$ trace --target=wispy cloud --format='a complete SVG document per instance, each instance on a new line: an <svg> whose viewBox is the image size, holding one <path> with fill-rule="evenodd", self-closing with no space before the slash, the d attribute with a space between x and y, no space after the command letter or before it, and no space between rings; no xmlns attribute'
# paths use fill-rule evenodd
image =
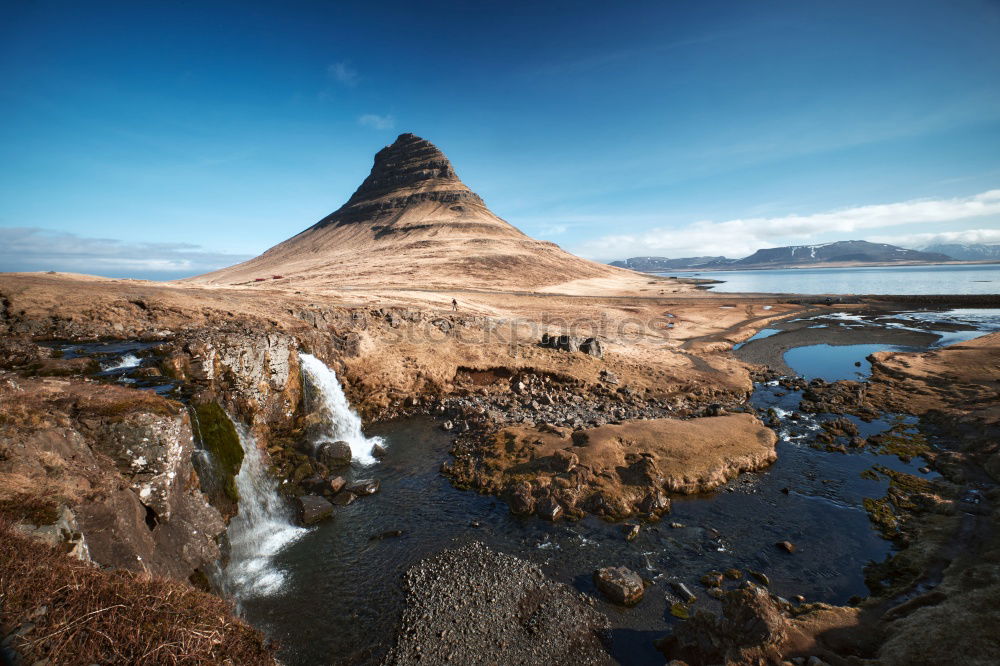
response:
<svg viewBox="0 0 1000 666"><path fill-rule="evenodd" d="M761 248L808 242L821 234L843 235L874 229L926 223L944 223L1000 214L1000 188L971 196L942 199L922 199L893 203L861 206L814 214L745 218L722 221L699 221L677 228L653 228L643 233L606 235L583 243L573 248L579 255L602 260L616 259L640 255L658 255L676 257L708 255L745 256ZM886 242L899 243L900 235ZM618 221L608 220L609 225Z"/></svg>
<svg viewBox="0 0 1000 666"><path fill-rule="evenodd" d="M327 73L330 78L344 85L351 87L357 85L359 78L358 72L346 62L341 61L336 63L330 64L327 68Z"/></svg>
<svg viewBox="0 0 1000 666"><path fill-rule="evenodd" d="M395 125L395 118L391 115L363 114L358 119L359 125L379 130L385 130L392 129Z"/></svg>
<svg viewBox="0 0 1000 666"><path fill-rule="evenodd" d="M93 274L111 277L132 277L150 279L173 279L207 272L247 260L250 256L207 251L197 245L186 243L129 243L113 239L86 237L34 227L0 228L0 271L45 271L50 270Z"/></svg>
<svg viewBox="0 0 1000 666"><path fill-rule="evenodd" d="M931 245L942 244L1000 244L1000 229L969 229L967 230L917 234L876 236L871 239L875 242L885 242L909 248L922 249Z"/></svg>

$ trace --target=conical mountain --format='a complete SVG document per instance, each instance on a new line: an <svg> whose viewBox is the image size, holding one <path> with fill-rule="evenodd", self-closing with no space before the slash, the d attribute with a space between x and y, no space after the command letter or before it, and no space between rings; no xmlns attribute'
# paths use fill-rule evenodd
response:
<svg viewBox="0 0 1000 666"><path fill-rule="evenodd" d="M573 256L552 243L532 239L491 212L479 196L466 186L458 177L448 158L433 144L412 134L401 134L394 143L377 152L371 173L343 206L304 231L244 263L191 279L196 282L232 285L265 281L275 286L520 289L536 289L572 281L636 274Z"/></svg>

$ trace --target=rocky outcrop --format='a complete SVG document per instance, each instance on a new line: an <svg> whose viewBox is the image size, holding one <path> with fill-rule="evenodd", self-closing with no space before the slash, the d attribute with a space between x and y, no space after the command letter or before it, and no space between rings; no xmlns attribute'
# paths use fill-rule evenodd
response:
<svg viewBox="0 0 1000 666"><path fill-rule="evenodd" d="M604 354L603 349L603 344L596 337L580 338L567 335L551 335L547 333L542 336L540 346L548 348L571 352L581 352L599 358L603 358Z"/></svg>
<svg viewBox="0 0 1000 666"><path fill-rule="evenodd" d="M76 380L23 378L5 374L0 377L0 401L5 405L0 424L0 511L33 532L52 532L51 538L66 540L78 553L106 566L149 572L184 580L220 555L215 539L225 528L220 514L207 503L192 465L193 435L187 411L180 404L146 392Z"/></svg>
<svg viewBox="0 0 1000 666"><path fill-rule="evenodd" d="M776 458L776 434L749 413L691 419L656 419L624 422L576 430L544 424L507 427L463 451L444 471L459 485L506 497L514 513L531 514L543 509L546 516L566 514L578 517L588 512L616 519L638 514L653 520L670 509L667 493L690 494L712 490L740 473L769 466ZM563 511L555 512L552 505L558 505Z"/></svg>
<svg viewBox="0 0 1000 666"><path fill-rule="evenodd" d="M690 666L764 664L785 663L783 657L792 657L796 663L826 664L820 655L827 656L830 652L817 641L827 632L833 634L856 625L858 620L858 609L833 607L823 604L810 604L797 607L753 583L746 582L739 588L725 592L721 597L723 612L721 617L701 611L679 625L672 634L657 643L668 659L678 659Z"/></svg>
<svg viewBox="0 0 1000 666"><path fill-rule="evenodd" d="M551 665L568 664L594 665L615 663L602 647L601 636L608 628L608 621L588 603L587 598L568 587L549 580L537 566L506 554L494 552L480 543L473 543L457 549L446 551L415 564L405 575L406 605L396 643L384 661L386 665L423 663L436 664L446 663L467 664L484 663L484 654L490 663Z"/></svg>

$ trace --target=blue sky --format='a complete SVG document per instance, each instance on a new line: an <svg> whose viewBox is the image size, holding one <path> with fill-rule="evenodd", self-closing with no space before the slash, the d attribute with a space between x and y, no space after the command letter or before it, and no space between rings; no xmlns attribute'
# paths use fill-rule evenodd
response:
<svg viewBox="0 0 1000 666"><path fill-rule="evenodd" d="M71 270L105 275L163 278L194 274L254 255L307 227L342 204L369 171L373 154L402 132L415 132L442 147L463 179L496 213L527 232L599 261L638 255L748 254L759 247L864 238L915 246L938 240L1000 241L1000 3L983 1L921 2L765 2L493 3L175 2L37 2L0 7L0 270Z"/></svg>

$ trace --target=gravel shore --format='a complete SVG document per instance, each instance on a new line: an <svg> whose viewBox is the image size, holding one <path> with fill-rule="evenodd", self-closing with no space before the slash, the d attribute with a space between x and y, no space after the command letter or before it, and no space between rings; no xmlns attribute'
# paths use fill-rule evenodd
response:
<svg viewBox="0 0 1000 666"><path fill-rule="evenodd" d="M549 580L538 566L512 556L496 552L477 542L456 549L443 551L414 565L403 578L407 601L396 643L383 664L459 664L533 665L551 664L599 665L615 663L603 648L601 636L609 627L606 618L593 608L591 599L567 586Z"/></svg>

